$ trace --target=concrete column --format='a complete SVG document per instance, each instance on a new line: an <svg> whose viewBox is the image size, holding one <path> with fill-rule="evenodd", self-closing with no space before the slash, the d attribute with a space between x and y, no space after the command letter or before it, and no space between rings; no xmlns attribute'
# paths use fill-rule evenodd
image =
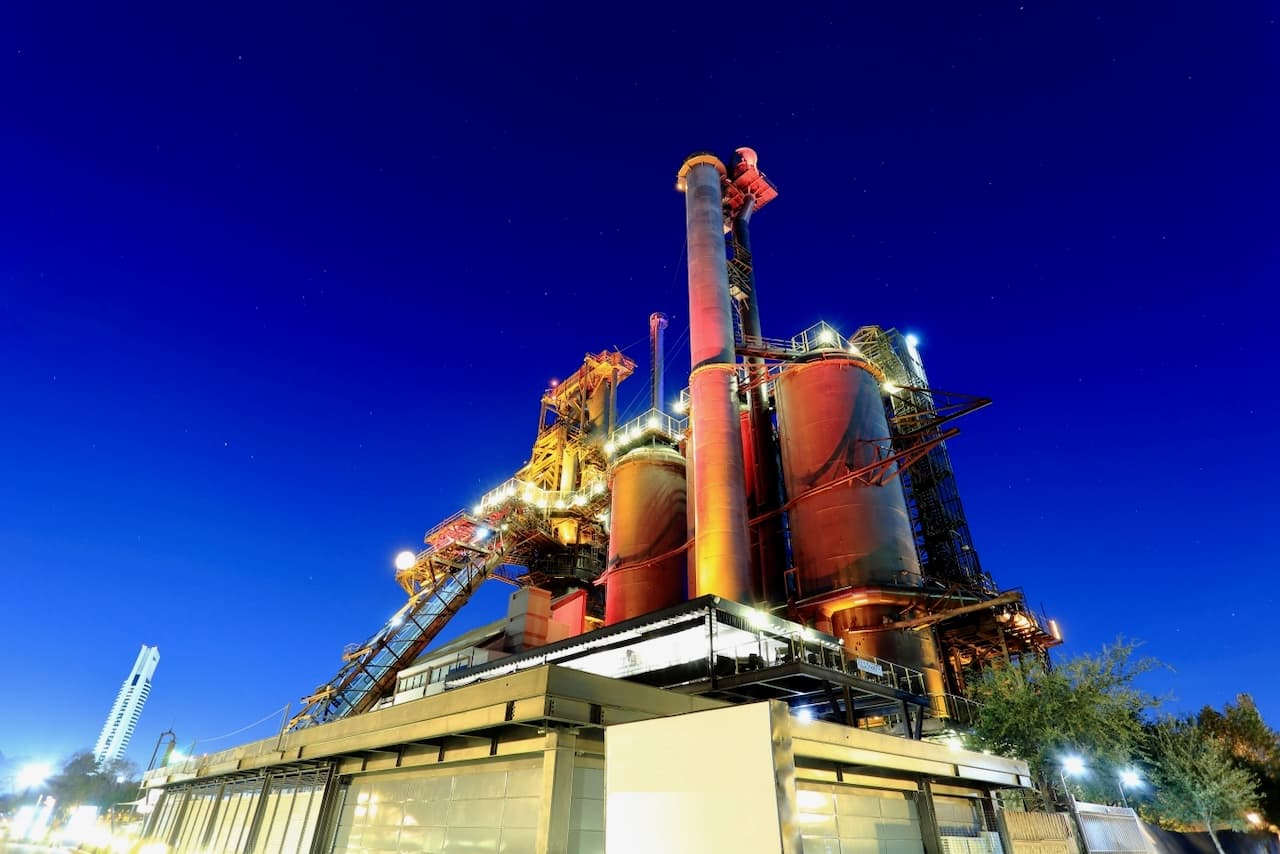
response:
<svg viewBox="0 0 1280 854"><path fill-rule="evenodd" d="M535 854L567 854L569 843L570 817L577 737L575 732L562 729L548 729L543 750L542 787L536 842Z"/></svg>

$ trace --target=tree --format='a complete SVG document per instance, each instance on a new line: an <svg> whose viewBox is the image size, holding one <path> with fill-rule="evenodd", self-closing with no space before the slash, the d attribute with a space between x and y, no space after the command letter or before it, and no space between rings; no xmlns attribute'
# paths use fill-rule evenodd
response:
<svg viewBox="0 0 1280 854"><path fill-rule="evenodd" d="M1138 752L1143 738L1142 716L1157 705L1157 699L1134 685L1136 678L1160 665L1153 659L1132 659L1136 643L1119 638L1114 645L1105 645L1098 656L1083 655L1065 661L1052 670L1040 661L1011 663L985 671L970 689L972 698L981 704L971 738L981 747L1026 761L1044 798L1052 800L1052 785L1065 755L1081 755L1090 766L1118 768L1127 765Z"/></svg>
<svg viewBox="0 0 1280 854"><path fill-rule="evenodd" d="M1259 784L1259 806L1262 813L1272 822L1280 822L1280 736L1264 722L1249 694L1239 694L1235 704L1227 703L1221 713L1206 705L1197 716L1198 723L1209 736L1222 742L1230 751L1237 765L1254 775Z"/></svg>
<svg viewBox="0 0 1280 854"><path fill-rule="evenodd" d="M137 767L126 760L115 760L99 765L91 752L81 751L74 754L65 762L61 773L49 781L48 785L61 808L77 805L94 805L106 810L115 804L134 799L138 790Z"/></svg>
<svg viewBox="0 0 1280 854"><path fill-rule="evenodd" d="M1257 802L1256 780L1250 772L1237 765L1228 746L1212 736L1192 718L1163 720L1154 728L1149 757L1154 768L1157 794L1156 809L1163 816L1191 824L1203 824L1220 854L1225 854L1215 832L1215 825L1241 827L1243 815Z"/></svg>

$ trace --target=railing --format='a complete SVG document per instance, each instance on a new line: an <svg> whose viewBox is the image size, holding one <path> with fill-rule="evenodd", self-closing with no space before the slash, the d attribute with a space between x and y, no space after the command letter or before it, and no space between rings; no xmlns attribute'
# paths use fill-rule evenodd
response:
<svg viewBox="0 0 1280 854"><path fill-rule="evenodd" d="M626 423L613 432L604 447L606 456L624 452L627 447L635 444L645 437L656 436L672 443L677 443L682 440L688 425L688 418L681 416L673 416L656 409L652 409Z"/></svg>
<svg viewBox="0 0 1280 854"><path fill-rule="evenodd" d="M962 696L946 693L932 693L928 695L931 702L931 706L936 717L944 716L961 725L969 725L975 722L981 708L981 704Z"/></svg>

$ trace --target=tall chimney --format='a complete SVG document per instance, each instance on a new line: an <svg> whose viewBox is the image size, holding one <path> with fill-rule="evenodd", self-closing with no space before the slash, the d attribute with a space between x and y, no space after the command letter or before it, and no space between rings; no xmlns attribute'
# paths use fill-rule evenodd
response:
<svg viewBox="0 0 1280 854"><path fill-rule="evenodd" d="M651 408L665 412L664 371L664 357L663 334L668 325L668 317L659 311L650 315L650 344L651 386Z"/></svg>
<svg viewBox="0 0 1280 854"><path fill-rule="evenodd" d="M696 566L696 595L714 594L740 603L750 599L750 563L745 494L743 450L737 404L734 340L724 237L724 220L721 181L727 170L716 157L702 153L687 158L678 173L677 188L685 193L691 330L690 423L695 488L694 503Z"/></svg>

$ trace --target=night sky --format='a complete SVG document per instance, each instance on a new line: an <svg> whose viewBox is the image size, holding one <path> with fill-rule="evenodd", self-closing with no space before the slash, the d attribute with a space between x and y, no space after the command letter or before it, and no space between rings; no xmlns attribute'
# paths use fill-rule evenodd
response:
<svg viewBox="0 0 1280 854"><path fill-rule="evenodd" d="M364 640L404 601L390 561L436 522L511 475L528 457L542 388L577 367L586 351L621 346L641 364L619 400L638 412L647 397L647 314L668 312L673 344L687 328L683 200L672 184L687 153L752 145L781 195L753 225L765 334L784 338L822 319L846 331L871 323L917 333L933 385L994 398L949 445L984 568L1059 621L1073 655L1125 634L1170 666L1145 682L1179 712L1253 693L1265 718L1280 725L1276 630L1277 428L1275 332L1280 182L1280 26L1271 3L869 4L805 18L769 19L742 5L617 8L611 15L490 10L490 4L359 4L195 13L184 4L10 4L0 16L0 634L4 652L0 753L52 761L91 745L141 643L158 644L162 661L129 755L144 766L162 729L205 752L274 734L281 710L336 672L344 644ZM450 628L450 635L499 615L510 589L491 582ZM668 389L684 387L688 349L670 354Z"/></svg>

